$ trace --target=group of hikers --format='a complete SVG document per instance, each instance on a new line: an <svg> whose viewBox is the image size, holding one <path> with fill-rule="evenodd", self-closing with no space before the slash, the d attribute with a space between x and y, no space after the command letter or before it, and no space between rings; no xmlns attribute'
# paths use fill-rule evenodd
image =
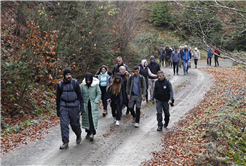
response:
<svg viewBox="0 0 246 166"><path fill-rule="evenodd" d="M191 58L193 57L196 69L197 67L197 63L200 58L200 52L196 47L193 52L186 44L184 47L180 45L180 49L178 52L178 46L173 49L173 45L169 50L169 47L164 48L159 51L160 59L160 64L156 63L154 55L150 57L150 63L148 63L146 59L143 59L140 64L134 67L131 75L127 65L123 63L122 57L117 57L117 63L113 68L112 72L108 71L108 67L103 64L94 76L92 73L86 73L85 77L81 84L76 80L72 78L72 74L70 68L65 68L63 72L64 76L63 80L58 83L57 90L57 96L56 100L57 108L57 115L60 119L61 134L63 143L60 147L60 149L64 149L68 147L69 139L69 123L77 137L76 142L78 145L81 141L81 135L80 116L82 116L82 127L87 133L86 138L93 142L98 125L99 110L98 106L101 99L103 106L103 116L105 117L108 113L108 105L110 104L113 121L119 127L123 108L126 108L126 114L132 113L132 122L137 129L139 127L140 117L140 112L142 101L148 102L151 100L152 104L156 104L158 126L157 131L160 131L168 126L170 114L169 113L169 105L173 106L173 90L170 81L165 78L164 73L161 69L161 64L164 68L165 61L170 67L173 66L174 75L177 74L182 61L183 67L184 75L188 74L188 70L191 65ZM207 64L211 66L211 59L214 53L215 57L215 65L219 66L218 59L220 52L218 48L213 49L215 50L209 49L207 52ZM164 119L165 123L163 124L162 110L164 111L165 117ZM133 109L136 104L136 110Z"/></svg>
<svg viewBox="0 0 246 166"><path fill-rule="evenodd" d="M99 110L98 105L101 99L103 106L103 116L105 117L108 113L108 104L110 104L113 120L116 125L119 126L122 115L122 111L125 106L127 114L131 113L132 117L132 122L137 129L139 127L140 117L140 112L142 101L148 102L151 100L154 105L156 100L157 117L158 125L157 131L161 131L164 125L164 129L168 126L170 114L169 113L169 104L173 104L173 92L171 82L165 78L164 73L160 68L160 65L155 61L155 57L151 55L149 64L146 59L143 59L140 64L134 67L131 75L127 65L123 63L122 57L117 57L117 63L113 68L112 72L108 71L107 66L103 65L93 77L93 73L87 73L81 84L76 80L72 78L72 74L70 68L65 68L63 72L64 76L63 80L58 83L57 90L57 96L56 100L57 108L57 115L60 119L61 134L63 143L60 147L60 149L64 149L68 147L69 139L69 123L76 136L76 143L80 145L81 139L81 135L80 116L82 116L82 127L87 133L86 138L93 142L98 125ZM164 119L165 123L163 124L162 110L164 111L165 117ZM147 98L149 93L150 99ZM135 105L136 105L136 109L134 110Z"/></svg>
<svg viewBox="0 0 246 166"><path fill-rule="evenodd" d="M158 52L160 65L161 64L164 67L170 67L170 69L173 65L173 68L174 76L176 72L176 74L179 75L178 72L180 66L180 69L183 64L183 69L184 75L188 74L188 69L191 68L191 59L193 58L195 67L196 69L198 64L198 60L200 60L201 56L200 57L200 52L196 46L194 49L194 51L191 46L188 50L188 45L183 46L180 46L178 51L178 47L175 47L175 49L172 45L170 48L168 46L164 48L162 45L161 49ZM211 47L207 52L207 65L211 66L211 60L214 54L215 66L219 66L218 57L220 56L220 52L218 47L215 47L215 48L213 51Z"/></svg>

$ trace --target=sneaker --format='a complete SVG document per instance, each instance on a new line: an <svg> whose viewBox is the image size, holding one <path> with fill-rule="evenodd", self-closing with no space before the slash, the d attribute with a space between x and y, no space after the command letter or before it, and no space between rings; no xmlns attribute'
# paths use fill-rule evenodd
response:
<svg viewBox="0 0 246 166"><path fill-rule="evenodd" d="M162 131L162 126L158 126L157 131Z"/></svg>
<svg viewBox="0 0 246 166"><path fill-rule="evenodd" d="M81 134L78 138L77 136L76 143L79 144L80 144L81 140Z"/></svg>
<svg viewBox="0 0 246 166"><path fill-rule="evenodd" d="M115 116L113 120L114 122L115 124L116 122L116 118Z"/></svg>
<svg viewBox="0 0 246 166"><path fill-rule="evenodd" d="M60 149L64 149L68 148L68 141L64 141L63 143L64 144L60 146Z"/></svg>
<svg viewBox="0 0 246 166"><path fill-rule="evenodd" d="M135 123L135 117L132 118L132 123Z"/></svg>
<svg viewBox="0 0 246 166"><path fill-rule="evenodd" d="M172 74L175 75L175 74L176 73Z"/></svg>
<svg viewBox="0 0 246 166"><path fill-rule="evenodd" d="M167 128L168 124L164 124L164 128Z"/></svg>
<svg viewBox="0 0 246 166"><path fill-rule="evenodd" d="M186 73L183 74L186 75Z"/></svg>
<svg viewBox="0 0 246 166"><path fill-rule="evenodd" d="M118 127L120 124L120 123L117 119L116 124Z"/></svg>
<svg viewBox="0 0 246 166"><path fill-rule="evenodd" d="M179 75L178 72L177 75Z"/></svg>
<svg viewBox="0 0 246 166"><path fill-rule="evenodd" d="M135 128L138 128L139 127L139 123L135 123Z"/></svg>
<svg viewBox="0 0 246 166"><path fill-rule="evenodd" d="M103 113L103 117L105 117L107 114L107 110L104 109Z"/></svg>
<svg viewBox="0 0 246 166"><path fill-rule="evenodd" d="M89 138L91 143L92 141L93 143L94 137L94 135L92 133Z"/></svg>

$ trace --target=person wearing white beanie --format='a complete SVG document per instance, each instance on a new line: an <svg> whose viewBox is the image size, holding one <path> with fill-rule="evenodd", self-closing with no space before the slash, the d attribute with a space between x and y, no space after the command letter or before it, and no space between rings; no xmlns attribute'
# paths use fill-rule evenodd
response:
<svg viewBox="0 0 246 166"><path fill-rule="evenodd" d="M197 48L196 46L194 52L193 50L193 54L194 60L195 68L197 68L197 63L200 58L200 53L198 49Z"/></svg>

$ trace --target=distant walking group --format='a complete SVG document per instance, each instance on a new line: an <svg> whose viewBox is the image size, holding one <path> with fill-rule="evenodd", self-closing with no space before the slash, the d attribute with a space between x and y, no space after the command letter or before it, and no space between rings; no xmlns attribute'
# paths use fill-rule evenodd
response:
<svg viewBox="0 0 246 166"><path fill-rule="evenodd" d="M220 56L220 51L218 47L214 47L216 48L212 51L211 47L208 51L207 49L207 65L211 66L211 60L214 54L214 56L215 66L213 67L219 67L218 57Z"/></svg>
<svg viewBox="0 0 246 166"><path fill-rule="evenodd" d="M109 72L107 66L103 65L97 72L94 78L92 73L86 73L85 77L80 85L78 81L72 78L71 69L65 68L63 72L64 76L63 80L59 82L57 89L57 96L56 100L57 108L57 115L60 119L61 134L63 143L60 147L60 149L64 149L68 147L69 139L69 123L73 131L77 135L76 143L80 145L81 139L81 135L80 116L82 116L82 127L87 132L86 139L93 141L98 126L99 110L98 105L101 99L103 106L103 116L105 117L108 113L108 105L110 102L111 111L114 123L119 127L122 114L123 107L126 107L126 114L132 113L132 122L137 129L139 127L140 117L140 112L142 101L149 102L148 95L149 93L153 104L156 98L156 103L158 127L157 130L161 131L163 126L166 128L169 122L169 104L173 104L173 92L171 83L165 78L164 73L160 68L160 65L155 61L155 57L151 55L149 65L146 59L142 60L141 64L133 68L132 75L130 73L127 65L123 63L122 57L117 57L117 63L113 68L112 72ZM169 56L173 58L174 68L179 65L176 61L177 55L175 52ZM164 111L165 117L165 124L162 123L162 110ZM133 109L136 104L136 110ZM148 89L150 90L148 94Z"/></svg>

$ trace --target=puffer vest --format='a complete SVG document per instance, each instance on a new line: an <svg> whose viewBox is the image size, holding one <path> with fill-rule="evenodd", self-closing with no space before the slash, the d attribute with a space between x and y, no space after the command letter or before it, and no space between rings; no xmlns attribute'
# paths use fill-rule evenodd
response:
<svg viewBox="0 0 246 166"><path fill-rule="evenodd" d="M60 105L62 106L71 107L75 107L79 106L80 102L79 103L78 97L75 90L77 90L73 88L72 81L76 81L77 80L72 80L68 83L65 83L64 80L61 81L62 82L63 81L63 93L62 91ZM61 86L62 85L62 83L60 83L59 86ZM59 87L61 88L62 88L62 87Z"/></svg>

